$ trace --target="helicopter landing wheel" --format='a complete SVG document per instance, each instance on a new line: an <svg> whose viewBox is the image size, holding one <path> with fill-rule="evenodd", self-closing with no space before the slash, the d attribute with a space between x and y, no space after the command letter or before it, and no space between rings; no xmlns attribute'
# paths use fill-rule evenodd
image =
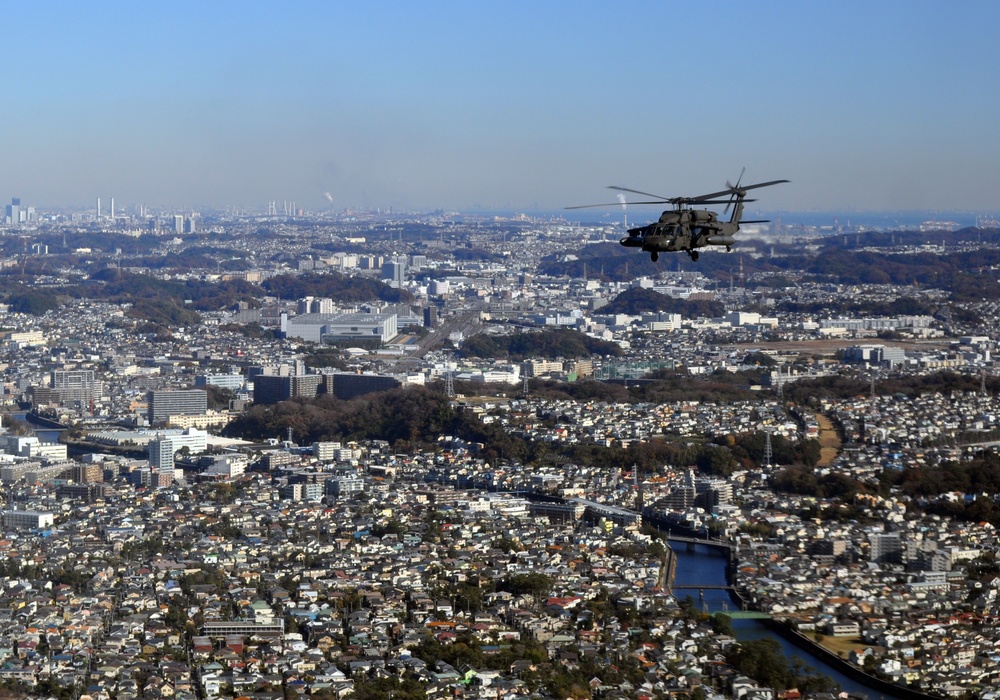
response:
<svg viewBox="0 0 1000 700"><path fill-rule="evenodd" d="M696 251L691 251L690 254L692 261L697 261L700 254Z"/></svg>
<svg viewBox="0 0 1000 700"><path fill-rule="evenodd" d="M726 251L728 252L732 252L732 247L730 246L726 246Z"/></svg>
<svg viewBox="0 0 1000 700"><path fill-rule="evenodd" d="M651 255L651 259L653 262L657 262L658 258L658 252L652 252Z"/></svg>

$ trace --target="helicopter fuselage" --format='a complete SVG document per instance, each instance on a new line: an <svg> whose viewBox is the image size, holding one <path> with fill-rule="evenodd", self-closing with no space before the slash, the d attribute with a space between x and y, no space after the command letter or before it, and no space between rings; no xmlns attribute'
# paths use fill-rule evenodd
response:
<svg viewBox="0 0 1000 700"><path fill-rule="evenodd" d="M645 226L629 229L628 236L620 240L620 244L626 247L636 247L648 252L689 252L695 249L711 245L725 246L729 249L735 242L734 234L739 227L727 222L720 222L714 212L704 211L667 211L662 214L658 222Z"/></svg>

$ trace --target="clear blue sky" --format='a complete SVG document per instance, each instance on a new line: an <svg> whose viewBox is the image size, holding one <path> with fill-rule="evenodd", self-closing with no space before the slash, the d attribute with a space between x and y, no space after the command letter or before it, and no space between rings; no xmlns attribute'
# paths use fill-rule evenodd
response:
<svg viewBox="0 0 1000 700"><path fill-rule="evenodd" d="M615 184L668 195L712 192L747 166L745 182L788 177L793 183L762 191L757 206L770 210L1000 210L1000 3L992 1L685 2L379 2L227 2L5 3L2 11L3 129L0 133L0 201L19 195L26 204L84 206L114 196L118 205L260 207L268 200L293 200L302 207L324 207L328 191L338 206L559 208L610 199L604 185Z"/></svg>

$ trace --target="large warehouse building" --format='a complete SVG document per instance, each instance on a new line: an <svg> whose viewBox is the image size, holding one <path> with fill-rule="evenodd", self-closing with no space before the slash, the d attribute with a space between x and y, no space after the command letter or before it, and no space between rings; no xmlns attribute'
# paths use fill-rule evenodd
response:
<svg viewBox="0 0 1000 700"><path fill-rule="evenodd" d="M292 337L314 342L323 343L354 342L367 343L374 341L380 344L388 342L398 334L396 314L330 314L310 313L289 318L283 314L281 321L281 330L285 337Z"/></svg>

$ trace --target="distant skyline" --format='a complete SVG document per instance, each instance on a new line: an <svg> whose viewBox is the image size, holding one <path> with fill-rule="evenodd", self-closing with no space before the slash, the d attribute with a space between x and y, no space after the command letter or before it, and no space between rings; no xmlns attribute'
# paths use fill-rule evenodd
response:
<svg viewBox="0 0 1000 700"><path fill-rule="evenodd" d="M580 2L497 3L303 2L287 4L254 2L90 3L22 3L3 7L4 128L0 134L0 203L15 197L38 207L87 207L115 196L116 207L263 207L269 199L311 209L347 207L546 210L614 199L604 187L612 183L673 197L717 190L746 167L745 183L786 177L793 182L761 191L755 206L767 211L1000 211L1000 76L993 46L1000 26L1000 4L983 0L950 4L927 2L608 3Z"/></svg>

